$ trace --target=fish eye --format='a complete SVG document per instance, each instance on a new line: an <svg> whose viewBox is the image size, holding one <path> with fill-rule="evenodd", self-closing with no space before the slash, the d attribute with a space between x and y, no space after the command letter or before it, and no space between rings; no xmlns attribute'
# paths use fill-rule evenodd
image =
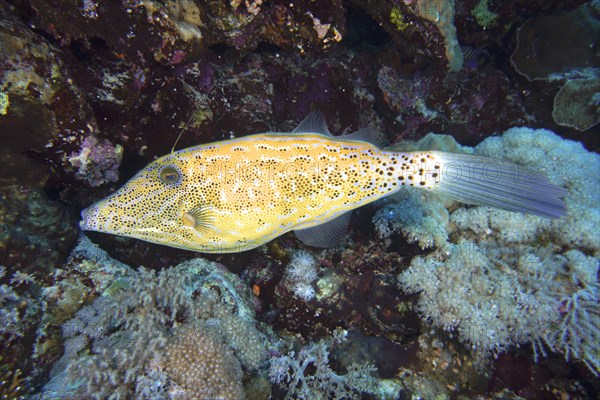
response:
<svg viewBox="0 0 600 400"><path fill-rule="evenodd" d="M172 166L166 166L161 169L159 173L159 177L162 182L166 184L174 184L179 182L181 178L179 171L174 167Z"/></svg>

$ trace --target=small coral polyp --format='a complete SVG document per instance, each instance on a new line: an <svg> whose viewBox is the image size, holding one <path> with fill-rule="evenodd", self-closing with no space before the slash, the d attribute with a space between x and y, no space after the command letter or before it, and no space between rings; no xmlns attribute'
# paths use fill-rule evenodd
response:
<svg viewBox="0 0 600 400"><path fill-rule="evenodd" d="M317 264L315 258L307 251L301 250L294 252L291 260L286 269L286 281L292 292L296 297L306 302L310 301L314 298L316 293L312 283L317 279Z"/></svg>

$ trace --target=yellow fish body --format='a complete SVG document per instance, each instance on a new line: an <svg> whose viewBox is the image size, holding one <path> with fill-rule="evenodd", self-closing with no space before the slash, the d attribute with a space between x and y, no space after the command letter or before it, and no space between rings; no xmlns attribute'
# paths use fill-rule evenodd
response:
<svg viewBox="0 0 600 400"><path fill-rule="evenodd" d="M351 210L396 192L406 185L430 189L468 203L493 205L515 211L528 212L550 217L558 217L564 214L563 190L553 186L542 175L526 173L516 165L474 156L431 151L409 152L396 152L379 149L380 139L372 130L362 130L350 135L336 137L330 136L321 113L312 113L292 133L265 133L184 149L155 160L112 195L82 211L81 229L122 235L183 249L213 253L237 252L255 248L293 229L305 244L324 247L335 245L343 238ZM495 172L490 175L491 164Z"/></svg>

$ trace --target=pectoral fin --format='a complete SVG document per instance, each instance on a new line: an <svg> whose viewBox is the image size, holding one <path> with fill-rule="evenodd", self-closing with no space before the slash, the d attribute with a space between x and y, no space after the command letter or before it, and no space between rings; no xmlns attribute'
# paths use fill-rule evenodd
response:
<svg viewBox="0 0 600 400"><path fill-rule="evenodd" d="M195 229L200 232L203 232L212 227L212 223L213 219L210 212L209 208L201 205L197 205L182 215L182 221L184 225L191 227Z"/></svg>

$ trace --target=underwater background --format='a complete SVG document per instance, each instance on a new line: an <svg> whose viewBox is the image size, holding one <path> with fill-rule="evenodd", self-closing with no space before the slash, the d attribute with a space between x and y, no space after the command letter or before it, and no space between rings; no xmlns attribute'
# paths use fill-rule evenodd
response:
<svg viewBox="0 0 600 400"><path fill-rule="evenodd" d="M0 0L0 399L595 399L600 391L600 155L600 1L557 0L286 0ZM221 255L196 253L79 229L80 211L116 190L149 162L170 152L181 131L177 149L267 131L289 132L311 111L322 111L336 136L369 126L382 132L390 144L403 143L404 148L467 152L509 160L547 175L551 182L566 189L567 216L554 220L485 207L468 206L409 189L355 211L344 243L332 249L310 248L289 233L253 251Z"/></svg>

